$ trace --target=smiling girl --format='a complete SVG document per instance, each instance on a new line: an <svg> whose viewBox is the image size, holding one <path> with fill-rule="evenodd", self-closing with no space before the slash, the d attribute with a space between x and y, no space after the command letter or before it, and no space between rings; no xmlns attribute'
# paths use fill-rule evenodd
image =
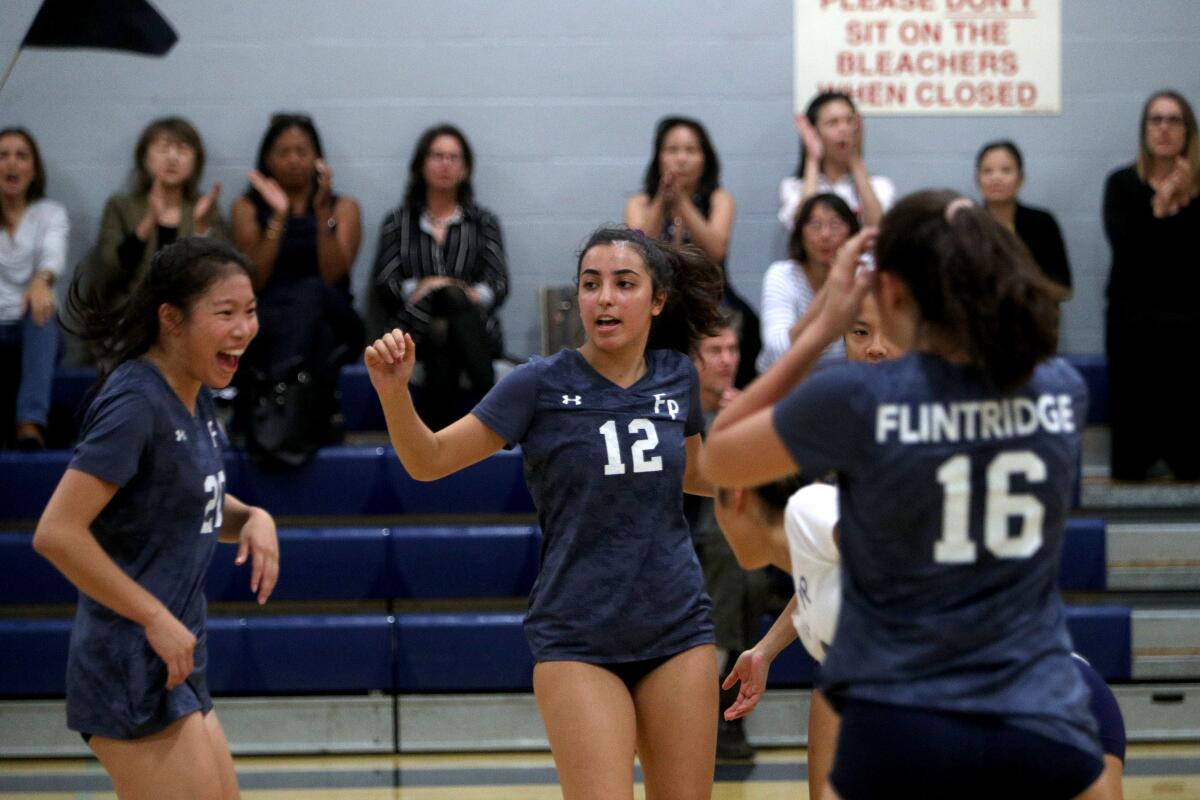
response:
<svg viewBox="0 0 1200 800"><path fill-rule="evenodd" d="M540 572L531 596L524 628L536 662L533 684L566 798L627 796L632 792L634 752L641 760L649 798L708 798L711 791L716 729L716 666L709 602L682 509L682 492L708 494L696 471L702 421L695 371L685 353L693 342L718 330L720 271L697 251L656 242L627 228L597 230L583 247L577 266L578 300L587 341L580 347L526 363L498 383L471 413L434 434L416 416L407 387L415 357L412 337L396 329L368 347L364 359L384 409L393 446L411 476L431 481L480 461L506 445L520 444L544 539ZM670 342L676 349L652 349L658 342Z"/></svg>
<svg viewBox="0 0 1200 800"><path fill-rule="evenodd" d="M67 669L67 727L80 732L111 777L119 797L238 797L237 781L225 736L213 709L207 681L205 576L217 542L239 543L235 564L252 561L250 587L265 604L278 578L278 547L274 522L264 509L247 506L226 492L220 432L209 390L227 387L258 327L248 262L228 245L192 236L161 250L123 309L96 306L74 283L68 302L80 336L108 347L99 367L103 385L85 415L79 445L37 525L33 546L80 589L79 604L72 630Z"/></svg>

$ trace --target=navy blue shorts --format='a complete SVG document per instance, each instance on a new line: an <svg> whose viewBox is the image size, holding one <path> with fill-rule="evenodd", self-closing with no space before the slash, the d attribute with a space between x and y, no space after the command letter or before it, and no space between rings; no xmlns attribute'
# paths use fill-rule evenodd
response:
<svg viewBox="0 0 1200 800"><path fill-rule="evenodd" d="M1021 798L1074 798L1092 784L1101 774L1104 762L1098 756L1008 723L994 716L947 713L847 699L841 711L841 726L830 782L844 800L911 797L983 800Z"/></svg>
<svg viewBox="0 0 1200 800"><path fill-rule="evenodd" d="M1114 756L1124 762L1125 757L1127 737L1122 715L1115 696L1104 680L1088 662L1076 654L1074 660L1091 693L1090 708L1099 725L1099 738L1104 752Z"/></svg>
<svg viewBox="0 0 1200 800"><path fill-rule="evenodd" d="M594 664L611 672L624 682L628 690L632 693L638 683L652 671L672 658L677 654L653 658L624 662Z"/></svg>

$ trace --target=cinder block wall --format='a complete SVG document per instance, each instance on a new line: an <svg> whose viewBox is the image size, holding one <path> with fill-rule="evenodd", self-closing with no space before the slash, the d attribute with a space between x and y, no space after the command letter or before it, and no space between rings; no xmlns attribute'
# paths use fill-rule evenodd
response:
<svg viewBox="0 0 1200 800"><path fill-rule="evenodd" d="M379 220L400 198L411 147L424 126L447 119L463 127L477 152L477 196L502 219L513 277L512 295L503 311L512 353L527 354L538 349L536 288L571 281L574 250L597 223L619 220L625 198L637 189L649 155L654 122L669 112L696 116L706 123L722 158L722 177L739 204L729 264L736 286L756 304L764 268L785 252L784 234L775 219L778 180L795 168L797 141L791 126L792 5L786 0L611 0L600 2L353 0L335 3L314 0L156 0L156 4L180 33L180 43L164 60L100 51L26 51L0 98L0 124L26 124L38 137L49 166L50 195L66 203L72 217L72 260L81 257L94 239L104 199L126 179L137 134L152 116L181 113L198 125L210 153L205 181L223 181L223 208L242 190L267 118L275 110L305 110L313 115L323 137L338 191L356 196L364 209L365 233L354 282L361 289L373 260ZM1017 140L1027 155L1026 201L1053 209L1064 228L1078 290L1065 311L1064 350L1101 352L1103 299L1109 256L1100 221L1101 193L1106 172L1134 158L1138 108L1150 90L1171 85L1200 105L1200 3L1188 0L1063 0L1063 114L1052 118L880 118L867 121L867 154L872 170L892 177L902 192L933 185L973 191L972 158L980 143L1003 135ZM40 0L8 0L0 33L0 59L9 59Z"/></svg>

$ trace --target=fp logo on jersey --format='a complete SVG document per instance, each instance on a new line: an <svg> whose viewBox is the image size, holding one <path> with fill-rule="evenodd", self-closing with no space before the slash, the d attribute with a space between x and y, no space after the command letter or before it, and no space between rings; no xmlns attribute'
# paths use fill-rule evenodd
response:
<svg viewBox="0 0 1200 800"><path fill-rule="evenodd" d="M565 394L562 397L562 404L565 405L572 404L577 406L581 405L582 400L581 395L570 396Z"/></svg>
<svg viewBox="0 0 1200 800"><path fill-rule="evenodd" d="M674 420L679 412L679 405L677 401L673 399L668 399L664 400L665 393L654 393L655 400L654 409L655 414L659 413L662 406L665 405L666 409L672 420Z"/></svg>

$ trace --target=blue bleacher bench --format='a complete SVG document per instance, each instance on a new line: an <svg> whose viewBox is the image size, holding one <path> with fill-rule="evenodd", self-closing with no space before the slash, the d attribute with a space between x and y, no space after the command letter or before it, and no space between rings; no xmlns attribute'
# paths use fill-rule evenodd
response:
<svg viewBox="0 0 1200 800"><path fill-rule="evenodd" d="M339 388L346 431L380 431L386 428L379 402L363 365L356 363L342 368L339 378ZM1106 358L1103 354L1064 354L1064 358L1079 370L1088 386L1090 397L1090 406L1087 422L1093 425L1105 424L1109 417L1108 388ZM56 371L52 394L52 405L72 413L76 411L95 379L95 371L85 368L60 368Z"/></svg>

